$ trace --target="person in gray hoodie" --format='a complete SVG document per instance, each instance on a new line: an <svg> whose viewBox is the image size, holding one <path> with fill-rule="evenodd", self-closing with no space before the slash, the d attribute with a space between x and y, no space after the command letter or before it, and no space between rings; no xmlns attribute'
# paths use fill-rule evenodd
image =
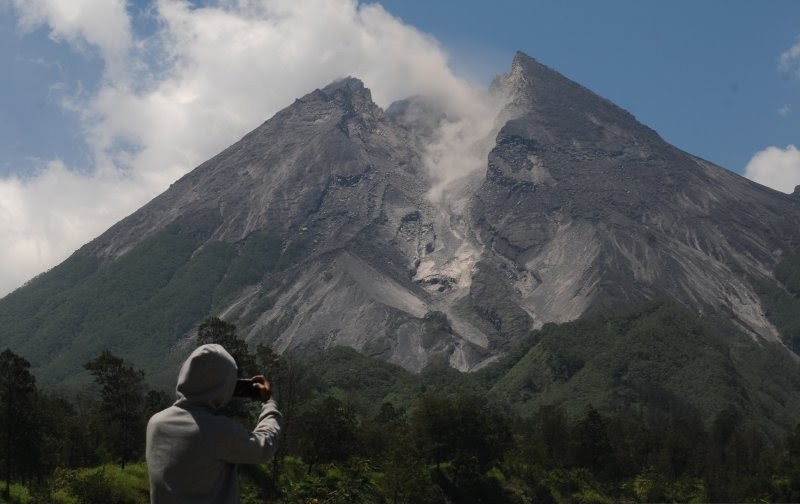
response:
<svg viewBox="0 0 800 504"><path fill-rule="evenodd" d="M275 401L271 399L271 383L262 376L254 377L254 387L258 389L263 404L255 430L251 432L234 419L216 414L216 411L232 399L237 376L237 366L232 356L220 345L208 344L196 348L183 364L180 371L176 391L177 400L172 406L153 415L148 422L146 436L146 458L149 475L151 504L240 503L235 464L256 464L265 462L275 454L281 419Z"/></svg>

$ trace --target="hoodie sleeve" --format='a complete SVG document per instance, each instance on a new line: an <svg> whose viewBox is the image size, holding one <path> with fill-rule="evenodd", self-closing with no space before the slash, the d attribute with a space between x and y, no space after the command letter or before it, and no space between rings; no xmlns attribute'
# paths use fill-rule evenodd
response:
<svg viewBox="0 0 800 504"><path fill-rule="evenodd" d="M233 430L229 436L223 436L219 438L222 442L218 445L219 457L223 461L236 464L254 464L263 463L270 459L276 452L282 417L274 400L270 400L263 405L256 427L250 433L237 422L226 419L233 423L227 425ZM230 427L234 423L235 427Z"/></svg>

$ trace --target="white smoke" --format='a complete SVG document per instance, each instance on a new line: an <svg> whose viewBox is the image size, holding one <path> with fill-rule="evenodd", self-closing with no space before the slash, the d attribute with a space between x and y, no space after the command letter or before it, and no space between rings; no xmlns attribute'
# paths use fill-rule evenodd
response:
<svg viewBox="0 0 800 504"><path fill-rule="evenodd" d="M501 125L498 119L508 100L502 94L490 95L484 92L477 92L468 102L470 106L459 110L457 116L447 115L434 133L433 140L425 149L425 162L433 180L433 184L427 196L434 202L446 206L462 196L459 192L468 181L469 176L485 171L488 153L495 143L495 137Z"/></svg>
<svg viewBox="0 0 800 504"><path fill-rule="evenodd" d="M744 175L751 180L785 193L791 193L797 185L800 185L800 151L793 145L789 145L784 149L772 146L756 153L746 166Z"/></svg>
<svg viewBox="0 0 800 504"><path fill-rule="evenodd" d="M354 0L222 0L202 8L180 0L157 0L148 13L157 31L138 35L124 0L13 0L22 30L46 27L55 42L71 45L77 57L100 58L105 66L99 87L87 86L63 97L64 108L80 117L83 137L92 152L93 165L69 167L57 159L49 161L34 176L0 178L0 232L6 245L0 251L0 296L57 262L168 187L170 183L239 138L299 96L349 74L361 78L371 90L376 103L385 107L395 99L422 94L438 102L449 115L430 150L432 167L440 186L458 177L462 170L474 170L485 148L476 153L473 147L490 132L497 105L488 101L488 95L450 71L447 53L434 39L392 16L378 4L361 4Z"/></svg>

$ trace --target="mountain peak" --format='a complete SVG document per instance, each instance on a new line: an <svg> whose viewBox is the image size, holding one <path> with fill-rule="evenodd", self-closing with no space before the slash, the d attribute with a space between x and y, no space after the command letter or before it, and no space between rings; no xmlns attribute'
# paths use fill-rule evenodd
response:
<svg viewBox="0 0 800 504"><path fill-rule="evenodd" d="M350 94L361 93L365 91L369 94L369 91L360 79L350 76L337 80L329 84L322 89L322 92L330 96L334 96L336 94L341 92Z"/></svg>
<svg viewBox="0 0 800 504"><path fill-rule="evenodd" d="M632 114L608 100L522 52L517 52L513 60L511 71L507 78L515 100L523 108L541 117L546 117L549 123L561 122L571 125L571 129L583 131L594 129L587 122L595 123L599 120L603 122L612 122L624 130L639 130L639 134L646 131L649 136L656 133L639 123Z"/></svg>
<svg viewBox="0 0 800 504"><path fill-rule="evenodd" d="M800 208L792 200L673 148L623 109L519 51L508 74L495 82L512 100L498 121L499 132L487 140L484 179L478 170L459 190L469 198L440 205L426 197L435 178L428 175L429 139L435 139L444 111L435 99L414 96L381 110L361 80L348 76L305 95L237 142L175 183L166 192L92 242L36 285L52 285L44 290L24 290L0 304L0 343L30 351L55 381L70 373L64 362L84 362L109 333L118 334L113 348L135 352L146 333L154 355L179 345L205 315L219 313L237 324L252 344L263 341L279 351L307 354L332 345L347 345L414 370L422 369L434 355L465 371L493 359L543 323L570 321L586 313L620 309L657 297L675 298L705 313L728 313L740 327L772 341L778 337L760 305L752 279L770 281L777 255L786 256L799 241ZM35 303L23 317L17 305L38 292L54 297ZM141 354L154 372L164 372L163 363ZM110 295L115 285L135 288ZM129 278L148 280L144 288Z"/></svg>
<svg viewBox="0 0 800 504"><path fill-rule="evenodd" d="M343 109L359 115L376 116L378 107L372 100L371 92L360 79L350 76L337 80L329 84L317 92L323 100L331 100Z"/></svg>
<svg viewBox="0 0 800 504"><path fill-rule="evenodd" d="M525 53L521 51L517 51L512 61L512 71L516 68L526 68L530 70L539 70L554 71L545 65L544 65L534 58Z"/></svg>

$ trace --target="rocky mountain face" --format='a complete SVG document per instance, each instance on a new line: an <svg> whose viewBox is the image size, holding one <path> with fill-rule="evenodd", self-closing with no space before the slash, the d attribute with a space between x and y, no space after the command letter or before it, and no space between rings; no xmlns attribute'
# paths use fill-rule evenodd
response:
<svg viewBox="0 0 800 504"><path fill-rule="evenodd" d="M493 85L507 99L483 169L466 173L438 198L430 195L435 179L422 148L442 119L441 112L417 97L381 110L361 82L350 77L302 97L229 148L196 168L151 202L78 251L65 265L44 275L0 301L0 322L12 321L21 311L32 314L19 331L0 335L0 343L15 345L30 353L37 368L56 370L56 362L79 361L104 342L85 333L97 311L66 294L83 288L85 297L97 300L100 278L122 265L161 261L163 280L138 291L138 301L107 314L111 325L128 317L156 298L176 305L182 324L167 316L149 325L131 320L112 347L130 348L154 338L147 362L155 369L206 316L216 314L235 324L251 343L264 342L281 351L305 354L343 344L417 371L439 355L461 370L474 370L504 353L531 330L549 322L566 322L587 313L614 311L655 298L673 298L702 314L722 313L757 341L780 341L780 335L765 317L755 284L772 280L775 264L800 246L800 200L759 185L669 145L626 111L519 52L509 73ZM49 341L54 325L47 314L69 304L57 342ZM203 289L182 279L203 277ZM143 251L145 246L165 251L163 257ZM167 246L168 236L183 237Z"/></svg>
<svg viewBox="0 0 800 504"><path fill-rule="evenodd" d="M505 282L495 284L496 292L505 289L509 302L498 318L535 323L573 319L587 311L618 308L646 298L672 297L698 310L722 310L748 333L773 341L778 335L764 316L752 281L769 276L779 258L798 246L800 210L790 196L778 193L681 151L667 143L625 111L523 55L517 55L509 81L515 104L524 113L504 125L489 156L486 181L475 196L474 214L483 217L475 220L482 242L491 244L492 253L484 256L489 279L499 277L492 265L505 264Z"/></svg>

